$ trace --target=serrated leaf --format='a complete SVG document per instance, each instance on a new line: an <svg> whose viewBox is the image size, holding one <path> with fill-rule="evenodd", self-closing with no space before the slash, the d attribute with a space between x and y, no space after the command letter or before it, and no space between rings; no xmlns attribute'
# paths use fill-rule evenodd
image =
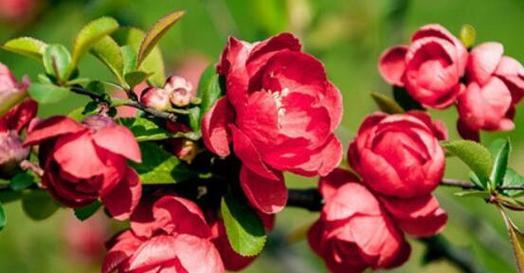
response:
<svg viewBox="0 0 524 273"><path fill-rule="evenodd" d="M28 91L31 97L36 101L42 104L46 104L59 102L65 98L69 95L69 91L67 88L56 86L57 85L47 84L34 83L29 86Z"/></svg>
<svg viewBox="0 0 524 273"><path fill-rule="evenodd" d="M393 86L393 95L394 99L405 111L416 110L424 110L424 108L420 103L413 99L405 89L401 87Z"/></svg>
<svg viewBox="0 0 524 273"><path fill-rule="evenodd" d="M490 180L492 189L494 189L503 183L503 180L506 173L510 150L511 152L511 144L509 140L505 140L504 144L497 151L494 156L494 163L492 171L490 176Z"/></svg>
<svg viewBox="0 0 524 273"><path fill-rule="evenodd" d="M506 171L502 185L503 186L524 186L524 177L519 174L509 167ZM504 190L503 193L507 195L512 197L517 196L524 194L524 190Z"/></svg>
<svg viewBox="0 0 524 273"><path fill-rule="evenodd" d="M10 40L3 45L2 48L8 51L16 53L22 55L34 58L42 62L42 57L47 46L47 44L41 41L31 37L23 37Z"/></svg>
<svg viewBox="0 0 524 273"><path fill-rule="evenodd" d="M375 103L379 108L382 111L389 114L394 114L403 113L404 111L402 107L399 104L389 97L382 94L375 92L373 92L370 94L373 99Z"/></svg>
<svg viewBox="0 0 524 273"><path fill-rule="evenodd" d="M147 141L153 141L164 140L170 138L171 134L166 130L160 127L155 123L145 118L139 117L134 118L129 118L121 119L121 124L129 128L135 137L138 142Z"/></svg>
<svg viewBox="0 0 524 273"><path fill-rule="evenodd" d="M88 50L105 36L110 34L119 28L119 24L115 19L108 17L101 17L90 22L82 28L76 37L73 48L73 54L72 61L73 65L77 64L80 57L85 54Z"/></svg>
<svg viewBox="0 0 524 273"><path fill-rule="evenodd" d="M217 73L214 65L210 65L204 72L201 77L198 88L198 93L201 99L200 106L200 118L206 113L223 94L219 75Z"/></svg>
<svg viewBox="0 0 524 273"><path fill-rule="evenodd" d="M77 218L78 219L82 221L86 220L96 213L101 206L101 203L98 201L96 201L84 207L74 209L74 213Z"/></svg>
<svg viewBox="0 0 524 273"><path fill-rule="evenodd" d="M477 176L482 184L484 190L485 189L491 173L493 164L493 160L489 151L489 150L480 144L472 141L466 140L457 140L443 143L442 145L448 152L452 153L463 161Z"/></svg>
<svg viewBox="0 0 524 273"><path fill-rule="evenodd" d="M90 52L103 63L108 67L111 72L115 75L120 82L123 81L124 69L124 60L121 49L117 43L109 36L105 36L93 46Z"/></svg>
<svg viewBox="0 0 524 273"><path fill-rule="evenodd" d="M140 146L142 154L143 163L131 163L131 165L138 173L143 184L166 184L175 183L190 179L194 177L194 173L181 161L176 157L166 151L156 144L151 142L141 142Z"/></svg>
<svg viewBox="0 0 524 273"><path fill-rule="evenodd" d="M165 16L156 22L150 30L146 34L144 38L141 43L138 55L137 62L137 68L139 67L148 55L153 49L161 38L185 13L184 11L176 11Z"/></svg>
<svg viewBox="0 0 524 273"><path fill-rule="evenodd" d="M71 56L69 52L63 45L57 44L52 44L52 45L47 46L43 54L43 62L46 73L54 76L58 79L64 81L68 79L68 68L71 62Z"/></svg>
<svg viewBox="0 0 524 273"><path fill-rule="evenodd" d="M147 79L147 78L151 75L147 73L142 71L131 71L133 72L126 73L124 78L125 78L126 83L132 88L137 85L141 83Z"/></svg>
<svg viewBox="0 0 524 273"><path fill-rule="evenodd" d="M520 273L524 273L524 235L514 224L509 217L502 208L499 208L507 228L511 243L512 243L514 253L518 270Z"/></svg>
<svg viewBox="0 0 524 273"><path fill-rule="evenodd" d="M31 190L31 191L23 193L22 200L22 207L25 213L32 219L38 221L46 219L55 213L59 207L59 206L51 197L46 191L40 190Z"/></svg>
<svg viewBox="0 0 524 273"><path fill-rule="evenodd" d="M24 189L30 186L36 182L34 176L26 172L22 172L17 174L11 179L11 181L9 185L11 189L15 191L19 191Z"/></svg>
<svg viewBox="0 0 524 273"><path fill-rule="evenodd" d="M459 37L462 42L466 48L470 48L475 44L476 38L476 32L475 28L472 25L466 24L461 27L461 28Z"/></svg>
<svg viewBox="0 0 524 273"><path fill-rule="evenodd" d="M135 70L137 66L137 57L140 45L146 34L142 30L135 28L121 28L113 34L115 41L121 46L121 50L124 58L124 72L127 73ZM156 45L140 66L140 70L150 74L149 81L156 86L163 86L165 79L165 75L163 58L160 50Z"/></svg>
<svg viewBox="0 0 524 273"><path fill-rule="evenodd" d="M234 251L242 256L254 256L260 253L263 249L267 238L263 224L257 213L244 202L241 202L229 193L222 199L221 206L221 212L226 232L227 237Z"/></svg>

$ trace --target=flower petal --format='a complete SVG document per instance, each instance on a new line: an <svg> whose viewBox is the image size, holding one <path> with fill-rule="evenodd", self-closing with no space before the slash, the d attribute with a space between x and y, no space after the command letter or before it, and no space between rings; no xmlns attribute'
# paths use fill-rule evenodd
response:
<svg viewBox="0 0 524 273"><path fill-rule="evenodd" d="M27 136L24 142L24 145L33 145L40 142L60 135L69 134L80 132L86 130L81 124L67 117L63 116L56 116L39 122L29 131Z"/></svg>
<svg viewBox="0 0 524 273"><path fill-rule="evenodd" d="M93 134L93 140L96 144L96 145L114 153L125 157L136 162L141 162L141 154L139 146L130 130L125 127L117 125L112 126L107 126L97 131Z"/></svg>
<svg viewBox="0 0 524 273"><path fill-rule="evenodd" d="M202 121L202 134L203 140L207 148L212 152L222 157L228 156L230 152L229 143L231 140L231 136L227 125L233 122L234 113L226 97L222 97L216 101L214 105L205 115Z"/></svg>
<svg viewBox="0 0 524 273"><path fill-rule="evenodd" d="M112 189L107 192L102 192L101 197L102 201L112 217L118 220L123 220L128 219L131 214L140 201L142 191L142 187L138 175L134 169L128 167L126 176Z"/></svg>
<svg viewBox="0 0 524 273"><path fill-rule="evenodd" d="M240 180L241 186L247 198L250 202L252 206L264 213L269 214L274 214L282 210L286 203L288 194L287 189L284 183L284 179L281 173L278 174L277 180L268 179L258 175L245 166L242 166L240 174Z"/></svg>
<svg viewBox="0 0 524 273"><path fill-rule="evenodd" d="M383 79L389 84L404 87L403 78L406 69L406 65L405 58L408 50L407 46L396 46L386 50L381 56L379 62L379 71Z"/></svg>
<svg viewBox="0 0 524 273"><path fill-rule="evenodd" d="M475 81L481 85L485 85L491 76L496 70L500 62L503 55L504 49L502 44L497 42L487 42L481 44L477 46L471 51L470 56L468 63L468 75L470 79Z"/></svg>

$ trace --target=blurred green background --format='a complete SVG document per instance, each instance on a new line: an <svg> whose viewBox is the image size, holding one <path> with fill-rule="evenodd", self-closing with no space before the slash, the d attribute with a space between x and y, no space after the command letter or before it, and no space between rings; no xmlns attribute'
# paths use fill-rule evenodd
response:
<svg viewBox="0 0 524 273"><path fill-rule="evenodd" d="M346 146L364 116L376 109L369 95L370 90L389 93L389 89L380 78L376 70L378 56L387 46L408 41L410 33L426 23L440 23L456 34L464 23L472 24L477 30L477 41L501 41L505 46L505 53L524 62L524 31L524 1L520 0L307 0L88 0L81 1L63 0L41 0L33 15L23 20L5 20L0 26L0 41L19 36L33 36L45 41L71 44L75 33L89 20L105 15L116 17L121 24L146 28L169 11L183 9L188 12L185 17L160 43L169 72L194 75L208 62L216 62L229 34L250 41L260 40L282 31L290 31L301 37L306 51L316 56L324 62L330 78L340 89L344 97L345 115L339 134ZM89 259L75 255L75 244L63 234L89 234L97 238L110 236L103 219L81 224L71 217L72 211L62 210L49 219L37 223L24 216L19 202L6 205L8 225L0 234L0 273L78 273L99 272L99 241L94 241ZM456 189L439 189L437 194L442 205L449 213L450 219L444 235L455 244L472 252L479 264L491 272L516 272L511 249L502 220L495 209L478 199L460 198L453 195ZM295 209L287 209L278 216L277 225L265 252L246 272L282 272L291 273L326 272L321 261L310 252L306 242L286 243L294 232L312 223L317 214ZM520 106L516 118L517 129L511 133L483 135L483 140L488 142L500 135L509 135L515 143L510 165L524 174L524 109ZM409 262L392 272L460 272L444 260L422 267L423 245L411 239L414 251ZM0 62L5 63L19 76L27 74L34 79L41 67L35 62L0 51ZM85 57L80 64L82 75L101 78L110 78L109 72L92 57ZM75 108L83 101L73 96L66 104L54 105L41 110L44 115L62 113ZM447 177L467 178L466 167L456 159L449 159ZM455 130L456 113L454 109L433 113L446 121L452 139L457 137ZM316 181L289 176L289 187L312 187ZM516 223L524 228L524 216L513 213Z"/></svg>

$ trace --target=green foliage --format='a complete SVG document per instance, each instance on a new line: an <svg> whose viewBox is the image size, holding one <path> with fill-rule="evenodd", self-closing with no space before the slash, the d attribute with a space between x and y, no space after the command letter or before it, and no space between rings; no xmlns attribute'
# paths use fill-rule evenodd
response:
<svg viewBox="0 0 524 273"><path fill-rule="evenodd" d="M494 163L492 171L490 176L491 188L494 189L498 186L502 184L506 173L510 150L511 152L511 145L509 140L505 140L501 147L494 153Z"/></svg>
<svg viewBox="0 0 524 273"><path fill-rule="evenodd" d="M502 186L513 187L520 186L524 186L524 177L519 174L514 170L510 168L508 168L505 173L503 181ZM524 190L504 190L503 193L511 197L522 195L524 192Z"/></svg>
<svg viewBox="0 0 524 273"><path fill-rule="evenodd" d="M442 145L449 153L453 154L459 158L465 163L469 166L479 179L479 181L482 185L482 188L485 189L489 180L490 175L492 171L493 161L491 154L485 147L478 143L472 141L464 140L457 140L443 143Z"/></svg>
<svg viewBox="0 0 524 273"><path fill-rule="evenodd" d="M198 89L198 93L201 99L200 108L200 115L203 116L214 104L224 93L222 89L220 77L217 73L214 65L209 65L206 69L202 75L199 84Z"/></svg>
<svg viewBox="0 0 524 273"><path fill-rule="evenodd" d="M524 235L515 225L501 207L499 209L505 222L513 248L514 253L517 264L518 270L520 273L524 273Z"/></svg>
<svg viewBox="0 0 524 273"><path fill-rule="evenodd" d="M22 207L27 216L34 220L38 221L46 219L55 213L59 207L58 205L51 197L46 191L40 190L29 190L31 191L24 192L22 196Z"/></svg>
<svg viewBox="0 0 524 273"><path fill-rule="evenodd" d="M59 82L68 80L68 70L71 63L71 56L69 52L63 45L57 44L47 46L43 54L43 62L46 73L55 77Z"/></svg>
<svg viewBox="0 0 524 273"><path fill-rule="evenodd" d="M35 180L35 176L34 176L27 172L22 172L17 174L16 174L11 180L9 185L12 190L16 191L20 191L30 186L36 182Z"/></svg>
<svg viewBox="0 0 524 273"><path fill-rule="evenodd" d="M161 38L185 13L184 11L176 11L165 16L156 22L146 34L141 42L137 60L137 69L153 49Z"/></svg>
<svg viewBox="0 0 524 273"><path fill-rule="evenodd" d="M228 194L223 199L221 203L221 213L224 223L227 237L234 251L243 256L254 256L260 253L263 249L267 238L263 223L255 211L247 205L245 200L240 201L230 194Z"/></svg>
<svg viewBox="0 0 524 273"><path fill-rule="evenodd" d="M2 230L5 226L7 222L7 221L4 209L1 203L0 204L0 230Z"/></svg>
<svg viewBox="0 0 524 273"><path fill-rule="evenodd" d="M133 72L126 73L124 77L126 82L129 86L131 88L132 88L144 81L151 75L147 73L142 71L131 71Z"/></svg>
<svg viewBox="0 0 524 273"><path fill-rule="evenodd" d="M131 165L138 173L143 184L167 184L180 182L194 177L194 173L190 170L186 164L173 155L167 152L158 145L151 142L141 142L140 146L142 153L142 163L131 163Z"/></svg>
<svg viewBox="0 0 524 273"><path fill-rule="evenodd" d="M78 219L82 221L86 220L96 213L101 206L101 203L98 201L96 201L84 207L80 208L74 209L74 213L77 218Z"/></svg>
<svg viewBox="0 0 524 273"><path fill-rule="evenodd" d="M121 124L129 128L134 135L137 141L141 142L144 141L151 141L164 140L170 138L172 135L166 130L160 127L155 123L145 118L139 117L134 118L126 118L120 120Z"/></svg>
<svg viewBox="0 0 524 273"><path fill-rule="evenodd" d="M115 19L108 17L101 17L103 18L96 19L92 21L83 27L78 34L75 39L73 50L72 64L75 66L82 55L83 55L93 46L105 36L110 34L119 28L119 24Z"/></svg>
<svg viewBox="0 0 524 273"><path fill-rule="evenodd" d="M93 46L90 52L103 63L107 66L112 73L116 76L120 83L124 82L123 81L124 67L124 60L122 51L118 44L109 36L105 36L98 42Z"/></svg>
<svg viewBox="0 0 524 273"><path fill-rule="evenodd" d="M28 91L31 97L35 100L41 104L47 104L59 102L65 98L69 95L69 89L51 84L32 83L29 87Z"/></svg>
<svg viewBox="0 0 524 273"><path fill-rule="evenodd" d="M424 110L424 107L418 102L412 98L404 88L395 86L393 88L393 95L394 99L405 111L416 110Z"/></svg>
<svg viewBox="0 0 524 273"><path fill-rule="evenodd" d="M31 57L41 61L44 53L47 47L47 44L41 41L34 38L28 37L22 37L10 40L3 45L2 48L9 51L25 56Z"/></svg>
<svg viewBox="0 0 524 273"><path fill-rule="evenodd" d="M403 113L405 111L404 110L396 101L389 97L382 94L375 92L373 92L370 94L375 103L379 108L381 111L386 113L393 114Z"/></svg>

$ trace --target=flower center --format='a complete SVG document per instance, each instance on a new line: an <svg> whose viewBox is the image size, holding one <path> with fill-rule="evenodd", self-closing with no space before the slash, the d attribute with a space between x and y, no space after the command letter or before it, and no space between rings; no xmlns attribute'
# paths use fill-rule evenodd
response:
<svg viewBox="0 0 524 273"><path fill-rule="evenodd" d="M277 118L278 126L281 127L281 123L283 118L286 113L286 109L284 107L282 102L283 98L289 94L289 88L285 88L280 91L276 91L268 90L268 91L272 96L274 98L275 104L277 108Z"/></svg>

